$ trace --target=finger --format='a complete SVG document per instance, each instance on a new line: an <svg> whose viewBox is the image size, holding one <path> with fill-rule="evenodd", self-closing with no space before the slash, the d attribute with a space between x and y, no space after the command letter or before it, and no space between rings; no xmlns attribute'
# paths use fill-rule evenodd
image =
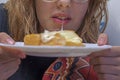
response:
<svg viewBox="0 0 120 80"><path fill-rule="evenodd" d="M120 57L98 57L100 58L96 57L94 59L93 57L90 61L90 64L99 65L113 65L120 66Z"/></svg>
<svg viewBox="0 0 120 80"><path fill-rule="evenodd" d="M118 53L120 57L120 46L113 46L111 50L112 53Z"/></svg>
<svg viewBox="0 0 120 80"><path fill-rule="evenodd" d="M101 33L103 34L100 34L98 38L97 43L99 46L104 45L108 43L108 37L105 33Z"/></svg>
<svg viewBox="0 0 120 80"><path fill-rule="evenodd" d="M22 59L26 57L25 53L22 51L18 49L5 47L4 46L0 46L0 55L2 55L11 57L15 58L14 57L18 58L22 58Z"/></svg>
<svg viewBox="0 0 120 80"><path fill-rule="evenodd" d="M9 58L5 56L6 57L2 58L0 56L0 66L13 61L17 59L20 59L18 58ZM20 63L19 61L18 65Z"/></svg>
<svg viewBox="0 0 120 80"><path fill-rule="evenodd" d="M16 72L18 68L20 63L20 59L16 59L12 61L7 63L0 66L0 80L2 80L6 79L12 75L12 74Z"/></svg>
<svg viewBox="0 0 120 80"><path fill-rule="evenodd" d="M120 66L107 65L95 65L93 66L95 71L95 72L103 74L107 74L120 75Z"/></svg>
<svg viewBox="0 0 120 80"><path fill-rule="evenodd" d="M16 42L7 34L3 32L1 32L0 35L0 43L13 44Z"/></svg>
<svg viewBox="0 0 120 80"><path fill-rule="evenodd" d="M91 58L99 57L102 56L100 57L105 56L112 56L110 55L109 55L111 50L110 49L106 49L104 50L93 52L89 55L87 55Z"/></svg>
<svg viewBox="0 0 120 80"><path fill-rule="evenodd" d="M120 80L120 76L116 75L108 74L98 74L98 76L99 80Z"/></svg>
<svg viewBox="0 0 120 80"><path fill-rule="evenodd" d="M111 49L106 49L101 51L97 51L92 53L89 55L88 56L92 58L98 57L102 56L101 57L103 56L106 57L104 56L109 57L120 57L120 47L116 47L118 46L114 47L116 46L112 47Z"/></svg>

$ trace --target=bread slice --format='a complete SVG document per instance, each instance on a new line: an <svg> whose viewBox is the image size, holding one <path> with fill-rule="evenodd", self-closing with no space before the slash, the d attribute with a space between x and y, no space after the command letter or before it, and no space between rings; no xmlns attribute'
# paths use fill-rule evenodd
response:
<svg viewBox="0 0 120 80"><path fill-rule="evenodd" d="M24 44L27 45L40 45L41 43L41 41L40 34L28 34L30 35L26 35L24 38Z"/></svg>
<svg viewBox="0 0 120 80"><path fill-rule="evenodd" d="M83 46L82 40L74 31L70 30L64 30L62 31L57 31L47 32L39 34L30 34L25 36L24 39L24 44L27 45L56 45L71 46Z"/></svg>
<svg viewBox="0 0 120 80"><path fill-rule="evenodd" d="M66 30L64 31L59 31L60 34L65 37L66 42L66 46L82 46L83 45L82 40L74 31L70 30Z"/></svg>

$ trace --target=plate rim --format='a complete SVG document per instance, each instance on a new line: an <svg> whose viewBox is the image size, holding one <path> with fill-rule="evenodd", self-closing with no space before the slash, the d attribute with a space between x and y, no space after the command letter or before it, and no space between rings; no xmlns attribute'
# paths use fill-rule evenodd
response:
<svg viewBox="0 0 120 80"><path fill-rule="evenodd" d="M27 55L35 56L39 56L52 57L69 57L74 56L72 57L81 56L85 56L91 53L92 52L101 50L110 48L113 46L107 45L96 47L93 47L89 48L91 47L76 46L45 46L47 45L43 46L35 46L25 45L25 47L23 42L15 42L17 43L14 45L4 44L0 43L0 46L4 46L8 47L17 48L23 50L25 52L26 52ZM97 46L97 44L91 43L85 43L84 42L85 46L90 45L96 45ZM16 44L22 44L24 46L19 46ZM58 52L60 54L55 54ZM43 51L38 51L41 50ZM79 51L82 50L81 52Z"/></svg>

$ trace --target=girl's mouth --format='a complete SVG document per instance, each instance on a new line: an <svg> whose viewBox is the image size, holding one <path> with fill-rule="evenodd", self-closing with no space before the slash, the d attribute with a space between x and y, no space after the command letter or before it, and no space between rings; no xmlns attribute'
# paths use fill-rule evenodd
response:
<svg viewBox="0 0 120 80"><path fill-rule="evenodd" d="M53 21L60 24L66 24L72 19L68 18L66 18L62 19L64 18L52 17Z"/></svg>
<svg viewBox="0 0 120 80"><path fill-rule="evenodd" d="M71 17L67 16L64 14L59 14L52 16L52 18L55 23L62 24L66 24L71 21Z"/></svg>

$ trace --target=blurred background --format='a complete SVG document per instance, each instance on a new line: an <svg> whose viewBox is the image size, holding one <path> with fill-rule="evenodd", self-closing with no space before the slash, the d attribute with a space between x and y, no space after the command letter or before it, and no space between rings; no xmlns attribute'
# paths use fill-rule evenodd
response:
<svg viewBox="0 0 120 80"><path fill-rule="evenodd" d="M0 0L0 3L4 3L8 0Z"/></svg>
<svg viewBox="0 0 120 80"><path fill-rule="evenodd" d="M110 0L108 3L109 16L109 20L107 28L105 32L108 34L109 38L109 42L111 45L120 46L120 3L119 5L120 1L120 0Z"/></svg>
<svg viewBox="0 0 120 80"><path fill-rule="evenodd" d="M108 25L106 30L105 33L107 33L109 37L109 44L117 46L119 45L120 47L120 3L119 5L120 1L120 0L109 0L108 3L109 18ZM0 0L0 3L4 3L8 0Z"/></svg>

